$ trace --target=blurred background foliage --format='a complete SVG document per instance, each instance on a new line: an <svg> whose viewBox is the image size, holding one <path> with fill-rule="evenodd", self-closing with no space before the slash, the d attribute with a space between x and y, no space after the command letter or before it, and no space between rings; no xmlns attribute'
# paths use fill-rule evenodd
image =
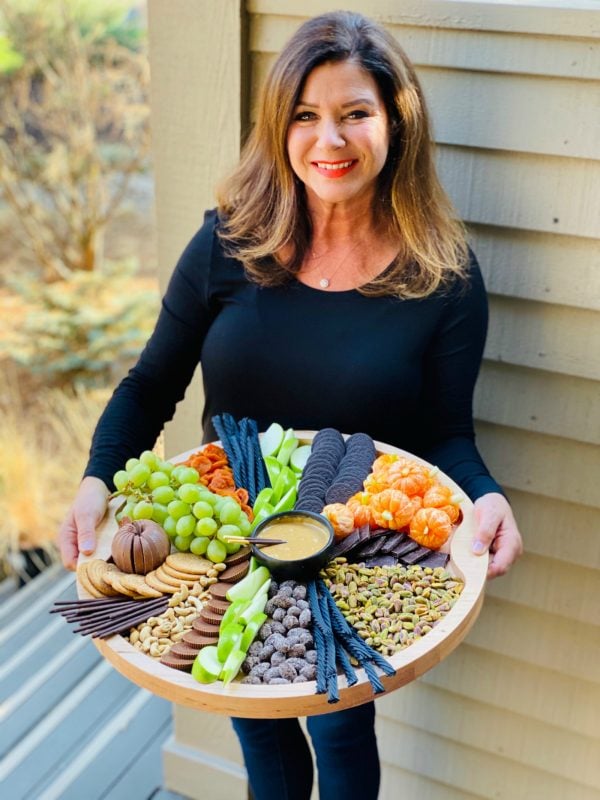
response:
<svg viewBox="0 0 600 800"><path fill-rule="evenodd" d="M52 552L54 535L79 481L95 421L112 386L135 359L151 331L159 305L156 278L145 263L140 270L139 248L130 221L136 205L135 183L150 178L149 76L144 5L125 0L0 0L0 239L0 372L0 451L12 458L0 457L0 576L18 568L20 550L44 548ZM36 488L28 503L18 495L21 484ZM22 484L19 469L30 478Z"/></svg>

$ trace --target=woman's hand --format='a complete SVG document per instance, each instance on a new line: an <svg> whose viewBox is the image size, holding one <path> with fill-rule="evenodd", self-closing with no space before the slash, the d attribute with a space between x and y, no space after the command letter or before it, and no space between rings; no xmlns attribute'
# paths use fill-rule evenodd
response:
<svg viewBox="0 0 600 800"><path fill-rule="evenodd" d="M493 578L505 574L511 566L523 552L523 542L509 504L504 496L499 493L489 493L477 499L474 504L478 528L472 547L474 553L480 555L489 550L490 554L490 562L488 570L488 578Z"/></svg>
<svg viewBox="0 0 600 800"><path fill-rule="evenodd" d="M80 486L74 502L59 530L58 539L62 561L66 569L76 570L78 556L80 552L90 556L94 551L96 546L95 529L102 519L106 511L109 491L103 481L98 478L88 476L83 479Z"/></svg>

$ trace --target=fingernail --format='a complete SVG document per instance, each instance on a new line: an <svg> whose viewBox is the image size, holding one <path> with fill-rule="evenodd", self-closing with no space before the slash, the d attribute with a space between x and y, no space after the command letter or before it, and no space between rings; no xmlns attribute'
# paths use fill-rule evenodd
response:
<svg viewBox="0 0 600 800"><path fill-rule="evenodd" d="M473 544L472 549L475 554L482 554L487 549L485 544L483 542L479 541L475 541Z"/></svg>
<svg viewBox="0 0 600 800"><path fill-rule="evenodd" d="M81 545L81 550L86 554L93 552L94 546L92 541L90 540L84 540Z"/></svg>

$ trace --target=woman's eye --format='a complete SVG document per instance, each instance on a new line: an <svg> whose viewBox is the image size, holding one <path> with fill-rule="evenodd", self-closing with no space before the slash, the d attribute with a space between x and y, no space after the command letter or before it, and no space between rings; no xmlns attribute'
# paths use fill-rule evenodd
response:
<svg viewBox="0 0 600 800"><path fill-rule="evenodd" d="M299 112L294 116L294 121L304 122L313 120L315 117L314 112L305 111Z"/></svg>
<svg viewBox="0 0 600 800"><path fill-rule="evenodd" d="M360 109L355 110L351 111L345 116L350 119L360 119L364 118L368 116L368 112Z"/></svg>

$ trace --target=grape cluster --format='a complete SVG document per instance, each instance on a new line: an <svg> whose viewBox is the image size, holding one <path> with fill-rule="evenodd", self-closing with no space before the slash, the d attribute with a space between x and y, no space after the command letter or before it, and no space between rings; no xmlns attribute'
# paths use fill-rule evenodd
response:
<svg viewBox="0 0 600 800"><path fill-rule="evenodd" d="M134 520L150 519L162 526L177 550L204 556L216 563L224 561L227 556L240 550L240 544L226 542L225 538L231 536L250 536L251 525L246 515L233 498L215 494L199 482L199 474L196 469L182 465L176 466L159 458L152 451L144 451L139 458L132 458L127 461L125 469L117 471L113 477L117 495L125 496L125 504L116 515L119 522L124 516Z"/></svg>

